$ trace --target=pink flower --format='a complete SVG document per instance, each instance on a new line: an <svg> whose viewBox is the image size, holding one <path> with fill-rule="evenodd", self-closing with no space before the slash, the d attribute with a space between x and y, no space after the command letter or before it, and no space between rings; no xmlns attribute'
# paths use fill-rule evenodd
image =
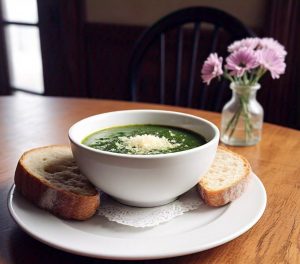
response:
<svg viewBox="0 0 300 264"><path fill-rule="evenodd" d="M281 75L285 72L286 64L284 63L284 59L282 56L282 54L278 54L275 50L267 48L263 48L257 52L258 59L260 64L264 69L269 70L273 79L278 79L280 74Z"/></svg>
<svg viewBox="0 0 300 264"><path fill-rule="evenodd" d="M225 68L229 70L231 75L235 76L240 77L247 71L255 68L260 65L259 64L256 54L253 50L245 47L244 47L235 51L226 58L226 63Z"/></svg>
<svg viewBox="0 0 300 264"><path fill-rule="evenodd" d="M277 41L272 38L262 38L260 42L260 45L263 50L265 48L274 50L278 55L279 56L283 58L287 55L287 53L283 45L282 45Z"/></svg>
<svg viewBox="0 0 300 264"><path fill-rule="evenodd" d="M257 48L260 42L260 39L258 38L246 38L241 40L233 42L228 48L228 52L233 52L238 50L242 48L246 48L254 50Z"/></svg>
<svg viewBox="0 0 300 264"><path fill-rule="evenodd" d="M208 84L209 85L212 79L216 77L220 76L223 74L222 65L223 59L222 57L218 57L217 53L212 53L207 59L204 63L204 64L201 71L203 82Z"/></svg>

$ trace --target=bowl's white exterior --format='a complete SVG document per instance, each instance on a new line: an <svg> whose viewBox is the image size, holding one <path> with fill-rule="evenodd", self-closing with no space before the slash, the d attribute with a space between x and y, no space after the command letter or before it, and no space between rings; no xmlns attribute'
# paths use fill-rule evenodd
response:
<svg viewBox="0 0 300 264"><path fill-rule="evenodd" d="M128 110L107 113L89 117L78 122L71 127L69 131L69 137L73 154L80 169L94 185L123 203L136 206L147 207L162 205L171 201L194 186L208 169L213 161L216 151L219 139L219 132L216 126L204 119L190 115L177 112L154 110ZM157 124L181 127L194 131L203 135L209 142L199 147L190 150L168 154L150 155L131 155L114 153L93 149L82 144L81 141L88 135L98 130L114 126L130 125L128 124Z"/></svg>

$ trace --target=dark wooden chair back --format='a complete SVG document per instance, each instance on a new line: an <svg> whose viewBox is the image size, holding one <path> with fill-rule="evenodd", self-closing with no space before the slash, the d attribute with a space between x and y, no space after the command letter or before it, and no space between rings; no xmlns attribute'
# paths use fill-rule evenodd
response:
<svg viewBox="0 0 300 264"><path fill-rule="evenodd" d="M223 11L214 8L202 7L191 7L174 12L162 18L145 31L136 43L132 54L129 66L129 83L131 91L131 100L136 101L146 101L166 104L179 105L204 109L215 111L220 111L223 103L226 83L222 82L214 85L216 87L206 87L201 80L201 68L204 61L210 52L217 52L222 55L227 54L227 47L232 41L254 36L251 30L247 28L244 24L234 17Z"/></svg>

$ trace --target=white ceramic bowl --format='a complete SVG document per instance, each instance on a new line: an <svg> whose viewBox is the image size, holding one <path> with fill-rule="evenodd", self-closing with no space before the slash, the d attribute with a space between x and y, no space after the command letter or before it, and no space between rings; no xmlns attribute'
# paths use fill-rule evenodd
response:
<svg viewBox="0 0 300 264"><path fill-rule="evenodd" d="M149 207L162 205L170 202L197 184L202 175L208 170L215 156L219 138L219 131L217 127L209 121L195 116L177 112L154 110L128 110L106 113L97 115L86 118L74 124L69 131L69 137L73 154L80 169L94 185L124 204L142 207ZM147 155L141 155L121 154L98 150L86 146L81 143L85 137L98 130L114 126L121 126L131 124L156 124L180 127L191 130L204 136L208 142L201 146L189 150L167 154Z"/></svg>

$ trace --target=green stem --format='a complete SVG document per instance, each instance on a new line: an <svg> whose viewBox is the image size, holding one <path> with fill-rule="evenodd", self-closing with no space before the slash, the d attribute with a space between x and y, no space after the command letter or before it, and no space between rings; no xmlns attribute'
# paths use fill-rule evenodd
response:
<svg viewBox="0 0 300 264"><path fill-rule="evenodd" d="M257 72L256 75L256 76L252 81L250 84L251 85L255 85L266 72L266 69L265 69L261 67L260 67Z"/></svg>
<svg viewBox="0 0 300 264"><path fill-rule="evenodd" d="M230 133L228 137L229 137L229 140L231 138L235 131L236 127L237 124L241 113L241 110L237 111L237 114L233 125Z"/></svg>
<svg viewBox="0 0 300 264"><path fill-rule="evenodd" d="M241 114L244 120L245 138L246 141L252 137L253 130L253 126L251 122L251 113L250 113L248 108L249 98L249 93L245 92L245 94L239 94L238 96L240 104L240 105L227 124L225 129L224 134L227 134L229 139L232 137L236 129Z"/></svg>
<svg viewBox="0 0 300 264"><path fill-rule="evenodd" d="M245 72L243 76L243 81L246 86L248 83L247 72Z"/></svg>
<svg viewBox="0 0 300 264"><path fill-rule="evenodd" d="M253 84L254 79L257 71L252 71L249 78L249 84Z"/></svg>
<svg viewBox="0 0 300 264"><path fill-rule="evenodd" d="M234 114L227 124L227 125L224 132L226 134L227 133L229 129L235 121L236 117L237 119L238 112L235 112Z"/></svg>
<svg viewBox="0 0 300 264"><path fill-rule="evenodd" d="M229 74L227 70L225 70L224 73L224 77L226 78L232 82L234 82L234 80L230 74Z"/></svg>
<svg viewBox="0 0 300 264"><path fill-rule="evenodd" d="M241 97L242 111L243 116L244 120L245 132L246 141L252 137L253 130L253 126L251 122L251 115L248 108L249 96L250 95L242 97Z"/></svg>

